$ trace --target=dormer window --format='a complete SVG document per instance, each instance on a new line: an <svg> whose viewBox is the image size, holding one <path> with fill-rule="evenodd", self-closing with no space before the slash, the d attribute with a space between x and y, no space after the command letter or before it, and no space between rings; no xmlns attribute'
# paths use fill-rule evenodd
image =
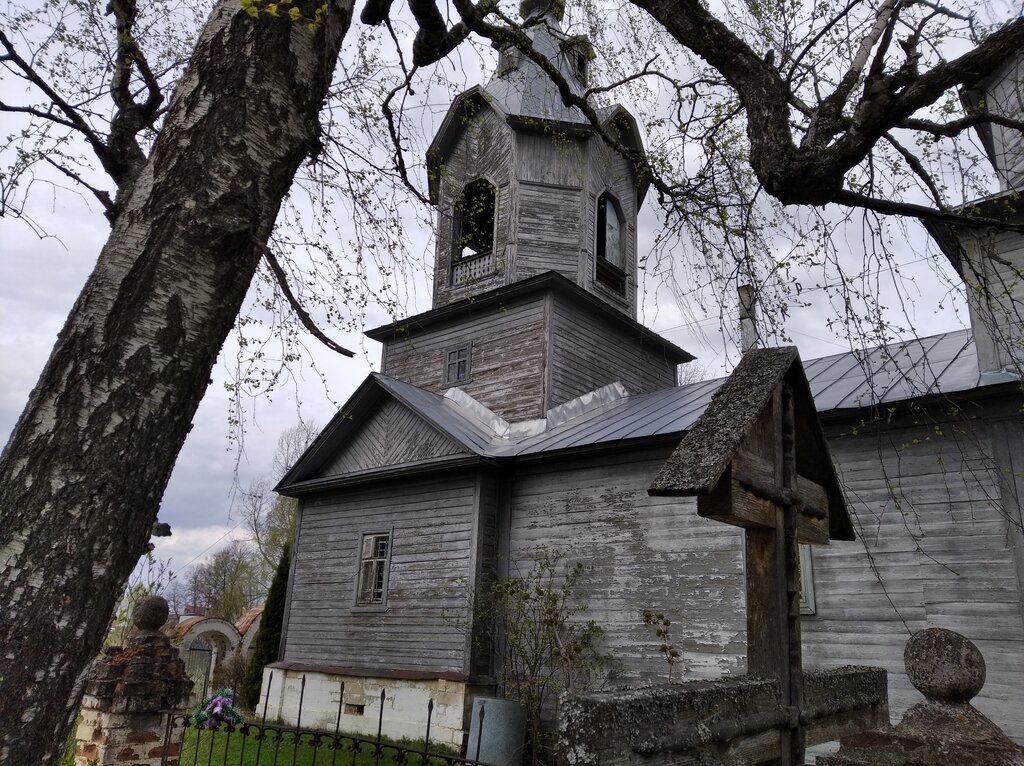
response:
<svg viewBox="0 0 1024 766"><path fill-rule="evenodd" d="M625 245L623 236L625 220L620 204L610 193L604 193L598 198L597 207L596 236L596 277L598 282L620 294L625 294L626 274Z"/></svg>
<svg viewBox="0 0 1024 766"><path fill-rule="evenodd" d="M453 231L454 257L456 261L473 258L493 251L496 199L497 189L485 179L481 178L466 185L456 201L454 209Z"/></svg>

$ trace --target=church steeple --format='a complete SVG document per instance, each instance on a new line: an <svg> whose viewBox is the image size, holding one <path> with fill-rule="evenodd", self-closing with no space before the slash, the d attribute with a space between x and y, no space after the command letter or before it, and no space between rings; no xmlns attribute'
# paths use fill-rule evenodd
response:
<svg viewBox="0 0 1024 766"><path fill-rule="evenodd" d="M427 154L431 199L438 209L438 228L433 301L435 308L552 270L556 271L633 319L636 315L636 216L648 185L634 166L604 144L578 109L565 105L557 87L538 64L512 47L499 51L499 65L485 86L475 86L456 98ZM592 50L587 38L565 35L560 26L560 4L544 0L526 0L521 9L533 49L556 68L575 95L583 95L589 85ZM628 147L643 150L635 120L621 105L597 110L603 126Z"/></svg>
<svg viewBox="0 0 1024 766"><path fill-rule="evenodd" d="M577 410L576 406L550 413L570 401L604 401L602 392L643 393L676 385L678 365L694 357L636 322L636 220L648 183L633 164L608 147L580 111L563 103L559 90L537 63L517 50L505 49L491 80L456 97L427 154L431 200L437 209L438 230L432 310L366 333L384 344L381 372L425 390L463 401L468 397L507 423L532 430ZM524 25L534 50L556 69L578 97L589 87L592 52L585 38L566 36L550 0L526 0ZM643 150L634 118L619 105L596 110L602 130L638 152Z"/></svg>

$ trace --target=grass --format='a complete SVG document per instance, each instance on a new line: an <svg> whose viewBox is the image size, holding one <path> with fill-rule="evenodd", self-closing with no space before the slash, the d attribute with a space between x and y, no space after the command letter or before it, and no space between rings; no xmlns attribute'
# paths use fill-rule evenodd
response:
<svg viewBox="0 0 1024 766"><path fill-rule="evenodd" d="M309 743L313 735L307 732L301 735L300 742L296 744L291 733L286 731L278 742L274 732L268 732L268 738L261 743L253 736L243 737L239 733L214 732L189 728L186 734L179 766L441 766L446 762L439 758L431 758L427 764L418 754L410 754L403 764L399 753L387 744L382 744L380 756L375 756L373 743L363 743L353 751L350 740L343 740L341 749L336 752L328 747L332 738L328 735L321 747L315 748Z"/></svg>

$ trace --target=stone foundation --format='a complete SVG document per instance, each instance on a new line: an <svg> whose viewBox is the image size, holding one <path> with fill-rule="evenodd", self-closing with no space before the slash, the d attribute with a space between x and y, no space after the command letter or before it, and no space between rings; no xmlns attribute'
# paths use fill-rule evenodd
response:
<svg viewBox="0 0 1024 766"><path fill-rule="evenodd" d="M422 742L426 734L428 701L433 700L430 733L430 742L457 748L461 747L468 724L467 718L476 689L464 682L439 678L415 680L344 674L277 663L265 668L257 718L262 719L265 704L267 721L277 721L293 727L299 719L299 701L302 696L301 728L335 731L340 701L342 708L340 731L371 739L376 737L380 720L382 736L391 739L408 739ZM340 699L342 682L344 682L344 700ZM381 696L384 689L383 718Z"/></svg>

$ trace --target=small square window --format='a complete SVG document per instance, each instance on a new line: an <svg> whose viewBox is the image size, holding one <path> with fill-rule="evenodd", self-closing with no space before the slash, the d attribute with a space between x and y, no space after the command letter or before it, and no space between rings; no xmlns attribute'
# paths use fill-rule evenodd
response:
<svg viewBox="0 0 1024 766"><path fill-rule="evenodd" d="M359 574L356 601L357 605L385 604L388 578L388 568L390 557L390 533L363 534L361 546Z"/></svg>
<svg viewBox="0 0 1024 766"><path fill-rule="evenodd" d="M444 384L449 385L468 381L470 377L471 361L471 346L467 345L450 349L445 352L444 373Z"/></svg>

